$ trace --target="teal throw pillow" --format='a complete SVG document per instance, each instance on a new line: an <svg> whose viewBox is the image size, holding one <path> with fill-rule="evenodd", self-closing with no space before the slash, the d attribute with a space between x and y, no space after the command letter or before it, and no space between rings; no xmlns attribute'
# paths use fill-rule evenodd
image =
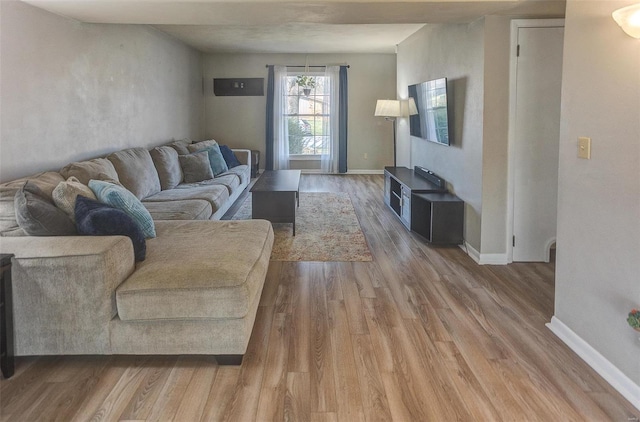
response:
<svg viewBox="0 0 640 422"><path fill-rule="evenodd" d="M207 151L209 158L210 163L214 176L217 176L228 171L228 167L224 158L220 150L220 146L216 144L203 149L197 152L203 151Z"/></svg>
<svg viewBox="0 0 640 422"><path fill-rule="evenodd" d="M141 229L146 238L156 238L155 226L152 218L149 212L135 195L123 187L108 182L96 180L90 180L88 185L96 196L99 202L106 204L123 211L131 217Z"/></svg>

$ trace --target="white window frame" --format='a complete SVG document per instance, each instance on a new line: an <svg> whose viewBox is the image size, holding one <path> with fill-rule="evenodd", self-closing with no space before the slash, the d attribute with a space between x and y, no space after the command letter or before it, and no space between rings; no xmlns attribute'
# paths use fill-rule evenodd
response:
<svg viewBox="0 0 640 422"><path fill-rule="evenodd" d="M289 154L289 161L320 161L323 154ZM324 77L327 75L323 72L315 71L308 72L300 71L291 71L287 71L287 77L292 76L296 77L300 75L306 75L316 77ZM299 114L287 114L283 117L287 118L291 116L294 117L299 117ZM323 115L310 115L309 117L321 116L323 117L330 118L329 114Z"/></svg>

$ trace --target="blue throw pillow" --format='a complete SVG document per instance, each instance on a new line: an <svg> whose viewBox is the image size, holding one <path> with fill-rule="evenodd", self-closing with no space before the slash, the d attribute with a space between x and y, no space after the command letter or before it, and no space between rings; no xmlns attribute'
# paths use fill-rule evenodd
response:
<svg viewBox="0 0 640 422"><path fill-rule="evenodd" d="M78 233L82 235L119 235L128 236L133 243L135 262L144 261L146 254L146 247L145 236L134 220L125 212L80 195L78 194L75 205L75 213L76 225Z"/></svg>
<svg viewBox="0 0 640 422"><path fill-rule="evenodd" d="M196 152L207 151L209 159L214 176L221 174L228 171L228 167L222 154L219 146L216 144L203 149Z"/></svg>
<svg viewBox="0 0 640 422"><path fill-rule="evenodd" d="M220 145L222 146L219 146L221 153L229 169L236 167L241 165L241 164L233 152L229 147L225 145Z"/></svg>
<svg viewBox="0 0 640 422"><path fill-rule="evenodd" d="M156 238L154 222L149 212L135 195L123 187L108 182L97 180L90 180L88 185L96 196L99 202L106 204L123 211L131 217L138 225L144 234L146 238Z"/></svg>

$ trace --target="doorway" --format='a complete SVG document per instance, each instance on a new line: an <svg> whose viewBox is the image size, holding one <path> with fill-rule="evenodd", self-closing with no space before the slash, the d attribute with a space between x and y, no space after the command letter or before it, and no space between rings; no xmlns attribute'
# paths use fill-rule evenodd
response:
<svg viewBox="0 0 640 422"><path fill-rule="evenodd" d="M511 30L511 60L509 134L509 144L508 245L508 262L549 262L551 249L556 240L559 139L564 23L562 19L543 20L513 20Z"/></svg>

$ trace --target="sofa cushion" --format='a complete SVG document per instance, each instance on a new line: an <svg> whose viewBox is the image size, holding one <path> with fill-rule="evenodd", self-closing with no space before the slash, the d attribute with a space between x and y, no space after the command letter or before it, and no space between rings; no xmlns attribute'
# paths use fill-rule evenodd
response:
<svg viewBox="0 0 640 422"><path fill-rule="evenodd" d="M208 201L210 204L214 213L224 205L229 198L229 193L226 187L219 185L205 185L194 188L175 189L164 191L145 199L145 202L160 202L186 200L199 199Z"/></svg>
<svg viewBox="0 0 640 422"><path fill-rule="evenodd" d="M60 174L66 179L73 176L77 178L79 182L88 185L89 180L93 179L98 180L114 181L119 182L118 174L111 161L105 158L98 158L81 162L71 163L60 170Z"/></svg>
<svg viewBox="0 0 640 422"><path fill-rule="evenodd" d="M23 236L27 234L20 228L16 219L15 210L15 195L18 190L22 188L27 180L30 180L40 188L44 195L51 199L53 191L58 184L65 180L58 172L46 172L27 177L0 184L0 236Z"/></svg>
<svg viewBox="0 0 640 422"><path fill-rule="evenodd" d="M212 216L213 211L210 203L204 200L176 200L178 201L156 202L151 202L143 201L143 204L149 212L154 220L208 220Z"/></svg>
<svg viewBox="0 0 640 422"><path fill-rule="evenodd" d="M194 152L199 151L211 146L218 145L217 141L211 139L209 140L195 142L189 145L187 145L187 148L189 152Z"/></svg>
<svg viewBox="0 0 640 422"><path fill-rule="evenodd" d="M119 180L121 184L135 195L139 199L143 199L160 191L161 187L159 177L154 165L149 151L143 148L130 148L110 154L107 158L111 161L118 175Z"/></svg>
<svg viewBox="0 0 640 422"><path fill-rule="evenodd" d="M253 301L262 289L273 242L273 231L270 223L263 220L248 220L244 221L161 221L157 223L158 238L147 241L147 259L138 265L135 272L115 290L119 318L124 321L139 320L171 320L213 318L242 318L247 315Z"/></svg>
<svg viewBox="0 0 640 422"><path fill-rule="evenodd" d="M149 151L159 177L161 188L163 190L172 189L183 181L183 175L178 156L178 152L173 148L169 146L160 146Z"/></svg>
<svg viewBox="0 0 640 422"><path fill-rule="evenodd" d="M187 189L196 187L200 186L217 185L225 186L228 190L230 195L234 193L236 189L240 186L240 179L238 175L229 173L224 174L209 180L205 180L201 182L195 183L183 183L177 186L176 189Z"/></svg>
<svg viewBox="0 0 640 422"><path fill-rule="evenodd" d="M146 249L145 238L144 234L133 219L123 211L117 209L80 195L75 202L75 218L78 234L104 236L122 235L130 238L133 245L135 262L139 262L145 260Z"/></svg>
<svg viewBox="0 0 640 422"><path fill-rule="evenodd" d="M185 155L179 155L179 161L184 177L184 181L187 183L193 183L205 180L212 179L214 175L211 168L207 152L205 150Z"/></svg>
<svg viewBox="0 0 640 422"><path fill-rule="evenodd" d="M97 199L92 190L87 186L79 182L76 177L72 176L65 181L59 183L52 193L54 204L63 211L75 222L75 205L77 196L80 195L95 200Z"/></svg>
<svg viewBox="0 0 640 422"><path fill-rule="evenodd" d="M99 201L106 204L121 210L128 214L138 225L147 238L152 238L156 236L155 231L155 226L152 218L148 211L134 195L126 189L120 186L104 181L90 180L89 185Z"/></svg>
<svg viewBox="0 0 640 422"><path fill-rule="evenodd" d="M229 171L221 175L230 174L235 174L240 178L241 184L245 185L249 183L251 175L251 170L249 166L244 164L239 166L234 167L228 170Z"/></svg>
<svg viewBox="0 0 640 422"><path fill-rule="evenodd" d="M220 145L220 150L227 165L228 169L241 165L240 161L238 159L235 155L233 151L228 146L224 145Z"/></svg>
<svg viewBox="0 0 640 422"><path fill-rule="evenodd" d="M35 236L63 236L76 234L76 229L74 224L65 212L56 207L52 200L46 196L36 184L28 180L15 194L15 209L16 219L19 225L28 235Z"/></svg>
<svg viewBox="0 0 640 422"><path fill-rule="evenodd" d="M176 140L166 145L176 150L177 153L181 155L189 154L190 152L187 147L187 146L191 144L193 142L189 139L185 139L181 140Z"/></svg>

